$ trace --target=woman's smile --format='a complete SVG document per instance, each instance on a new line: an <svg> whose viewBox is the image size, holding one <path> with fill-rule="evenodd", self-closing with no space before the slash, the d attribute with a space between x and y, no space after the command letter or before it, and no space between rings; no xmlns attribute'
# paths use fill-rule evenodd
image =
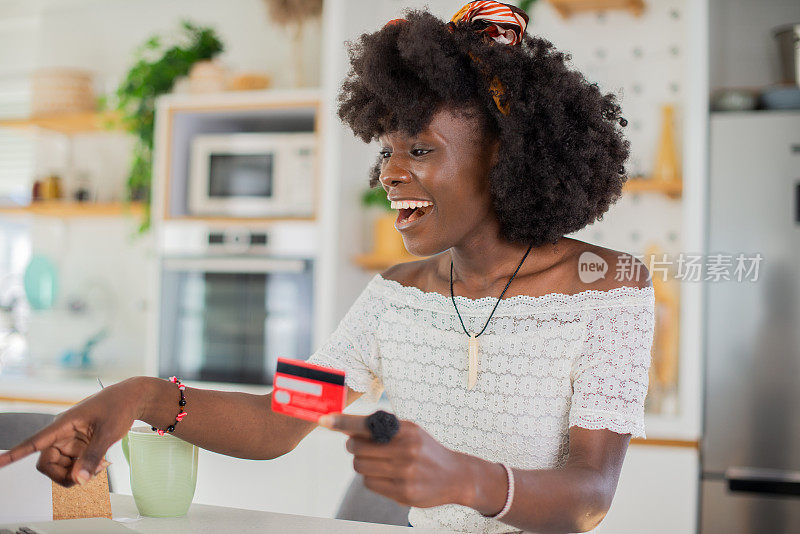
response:
<svg viewBox="0 0 800 534"><path fill-rule="evenodd" d="M392 203L392 208L398 210L398 215L395 224L395 228L399 231L406 231L412 228L416 228L435 209L435 205L429 201L396 201Z"/></svg>

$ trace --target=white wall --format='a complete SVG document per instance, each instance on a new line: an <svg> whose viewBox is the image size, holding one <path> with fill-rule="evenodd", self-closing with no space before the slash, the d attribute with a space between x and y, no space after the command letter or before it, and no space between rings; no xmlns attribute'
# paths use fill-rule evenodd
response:
<svg viewBox="0 0 800 534"><path fill-rule="evenodd" d="M628 124L624 131L631 144L631 153L626 168L631 176L651 174L653 168L662 125L661 105L668 104L675 106L675 134L680 159L687 92L687 56L695 52L688 49L686 29L687 10L685 0L661 0L646 3L646 9L639 18L624 11L583 14L564 20L545 4L536 5L529 31L551 40L557 48L572 54L572 65L584 74L589 81L598 83L602 91L616 93ZM654 244L667 253L676 254L682 251L681 203L670 200L660 195L625 195L601 220L572 236L579 239L635 254L643 254L649 245ZM701 180L702 176L687 175L685 180Z"/></svg>
<svg viewBox="0 0 800 534"><path fill-rule="evenodd" d="M90 68L98 73L98 84L107 90L114 88L130 66L133 50L153 34L167 34L177 28L184 17L198 24L213 26L226 48L221 59L234 70L253 70L266 72L273 77L275 87L291 87L294 83L291 32L270 22L265 4L260 0L174 0L167 2L157 0L115 1L93 1L77 7L55 3L43 12L37 63L38 67L63 66ZM318 86L319 80L320 20L307 23L303 36L305 76L310 86Z"/></svg>

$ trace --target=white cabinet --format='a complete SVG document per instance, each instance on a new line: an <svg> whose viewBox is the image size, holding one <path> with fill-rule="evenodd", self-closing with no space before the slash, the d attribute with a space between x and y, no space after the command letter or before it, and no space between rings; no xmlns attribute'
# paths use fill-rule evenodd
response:
<svg viewBox="0 0 800 534"><path fill-rule="evenodd" d="M593 532L600 534L631 534L645 532L649 534L687 534L696 532L699 456L695 448L642 445L631 445L628 450L612 507L604 520Z"/></svg>

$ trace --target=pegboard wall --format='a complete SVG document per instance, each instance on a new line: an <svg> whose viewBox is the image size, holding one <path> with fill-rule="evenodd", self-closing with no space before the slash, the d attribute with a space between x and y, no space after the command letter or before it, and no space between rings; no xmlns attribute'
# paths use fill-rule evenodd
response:
<svg viewBox="0 0 800 534"><path fill-rule="evenodd" d="M583 73L590 82L596 82L602 91L616 93L628 124L624 131L631 144L631 156L626 166L629 176L649 175L654 165L661 128L661 106L668 103L674 106L676 143L680 161L687 72L687 42L685 16L686 0L650 0L640 18L625 11L589 12L563 19L544 1L538 2L532 11L528 32L549 39L558 49L572 54L572 66ZM578 239L634 254L642 254L653 243L669 255L684 252L681 248L681 203L656 194L625 195L601 220L572 236ZM693 178L684 174L684 181Z"/></svg>

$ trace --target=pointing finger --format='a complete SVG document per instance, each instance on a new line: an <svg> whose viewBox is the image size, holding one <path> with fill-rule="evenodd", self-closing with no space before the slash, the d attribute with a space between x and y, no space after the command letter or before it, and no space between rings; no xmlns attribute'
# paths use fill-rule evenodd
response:
<svg viewBox="0 0 800 534"><path fill-rule="evenodd" d="M57 440L60 429L47 427L26 440L0 455L0 468L26 457L49 446Z"/></svg>

